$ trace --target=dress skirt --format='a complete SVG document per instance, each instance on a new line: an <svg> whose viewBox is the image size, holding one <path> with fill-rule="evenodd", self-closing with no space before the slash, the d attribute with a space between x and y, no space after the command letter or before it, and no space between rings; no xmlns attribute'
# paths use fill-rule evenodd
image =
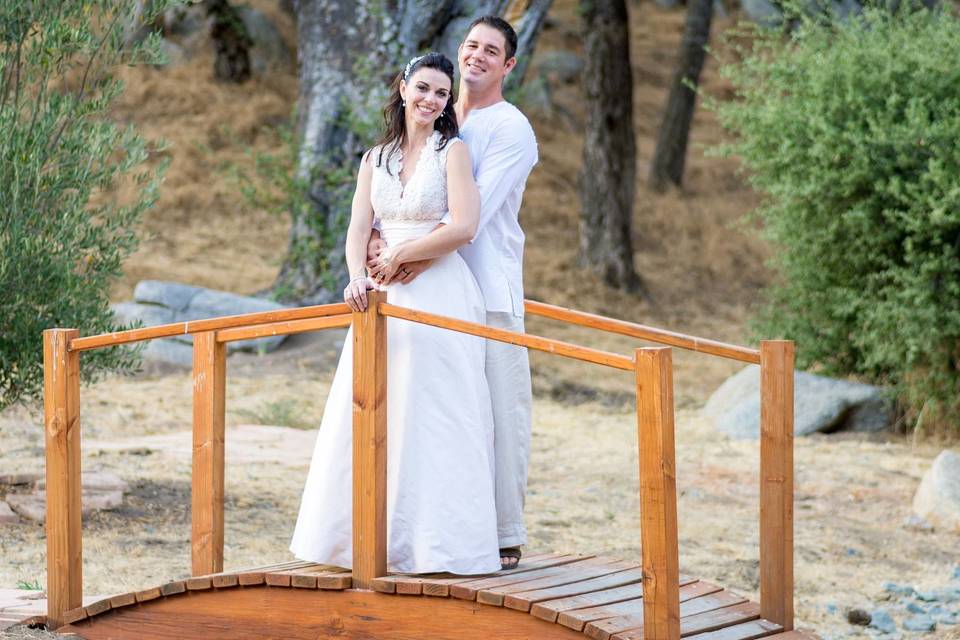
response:
<svg viewBox="0 0 960 640"><path fill-rule="evenodd" d="M500 570L495 504L492 407L484 371L484 339L394 318L387 318L387 400L387 558L389 571L403 573L447 572L468 575ZM348 333L324 411L290 549L298 559L350 568L352 559L352 329ZM392 304L479 323L486 321L481 289L463 259L455 252L438 259L411 283L387 286L387 300ZM436 227L436 222L383 221L380 233L389 245L420 236Z"/></svg>

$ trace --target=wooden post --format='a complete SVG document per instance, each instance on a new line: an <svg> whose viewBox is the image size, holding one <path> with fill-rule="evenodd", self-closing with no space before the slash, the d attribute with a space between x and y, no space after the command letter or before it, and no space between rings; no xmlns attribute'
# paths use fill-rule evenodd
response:
<svg viewBox="0 0 960 640"><path fill-rule="evenodd" d="M386 318L379 313L378 305L386 300L386 292L369 291L367 311L353 313L353 563L352 571L353 587L357 589L372 589L372 579L386 575L387 526L386 521L387 438L387 339Z"/></svg>
<svg viewBox="0 0 960 640"><path fill-rule="evenodd" d="M679 568L672 362L671 349L666 347L637 349L635 353L640 483L644 637L648 640L679 640Z"/></svg>
<svg viewBox="0 0 960 640"><path fill-rule="evenodd" d="M785 632L793 629L793 448L794 424L794 345L792 341L773 340L761 342L761 431L760 454L760 617L782 625Z"/></svg>
<svg viewBox="0 0 960 640"><path fill-rule="evenodd" d="M44 330L44 401L45 423L47 567L48 627L55 629L63 624L65 612L82 605L81 469L80 448L80 407L79 403L80 381L79 352L70 352L68 346L71 339L79 337L78 329L56 329Z"/></svg>
<svg viewBox="0 0 960 640"><path fill-rule="evenodd" d="M194 334L193 361L193 442L191 547L192 551L192 575L197 576L223 571L224 519L224 468L226 344L217 342L214 331Z"/></svg>

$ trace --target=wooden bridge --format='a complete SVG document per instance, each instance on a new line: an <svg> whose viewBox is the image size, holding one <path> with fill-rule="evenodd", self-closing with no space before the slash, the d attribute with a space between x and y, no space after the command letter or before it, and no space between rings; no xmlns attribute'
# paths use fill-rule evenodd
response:
<svg viewBox="0 0 960 640"><path fill-rule="evenodd" d="M367 311L352 312L342 303L171 324L87 337L70 328L44 331L47 504L48 628L90 639L259 638L534 639L679 640L748 640L770 636L783 640L801 640L805 635L793 630L793 343L786 341L763 341L759 350L703 339L527 300L526 313L670 346L636 349L633 358L529 334L520 334L392 305L381 292L371 292ZM548 554L526 557L518 568L485 576L389 575L386 569L386 335L389 318L431 325L632 372L636 379L640 481L641 559L620 560L588 555ZM350 326L354 328L353 571L300 562L223 572L226 342ZM184 334L194 337L193 383L192 577L82 606L79 360L83 351ZM761 365L760 522L760 603L754 603L717 585L679 573L674 435L671 346Z"/></svg>

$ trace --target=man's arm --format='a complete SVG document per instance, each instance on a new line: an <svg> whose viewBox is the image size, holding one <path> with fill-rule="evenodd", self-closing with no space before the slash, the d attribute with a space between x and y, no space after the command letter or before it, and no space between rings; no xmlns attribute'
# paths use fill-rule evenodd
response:
<svg viewBox="0 0 960 640"><path fill-rule="evenodd" d="M498 129L479 162L475 178L480 195L480 218L474 239L502 206L505 201L518 185L524 182L538 159L536 140L532 129L527 121L521 118L511 118Z"/></svg>

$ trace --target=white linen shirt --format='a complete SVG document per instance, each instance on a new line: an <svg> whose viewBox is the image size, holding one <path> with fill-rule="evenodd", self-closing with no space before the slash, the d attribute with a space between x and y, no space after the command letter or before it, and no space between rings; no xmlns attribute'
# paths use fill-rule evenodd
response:
<svg viewBox="0 0 960 640"><path fill-rule="evenodd" d="M508 312L516 316L524 316L522 269L525 237L519 223L519 211L528 175L538 160L537 144L533 129L521 111L505 100L492 105L470 111L459 132L469 149L474 177L480 194L480 217L476 237L458 250L479 282L487 312Z"/></svg>

